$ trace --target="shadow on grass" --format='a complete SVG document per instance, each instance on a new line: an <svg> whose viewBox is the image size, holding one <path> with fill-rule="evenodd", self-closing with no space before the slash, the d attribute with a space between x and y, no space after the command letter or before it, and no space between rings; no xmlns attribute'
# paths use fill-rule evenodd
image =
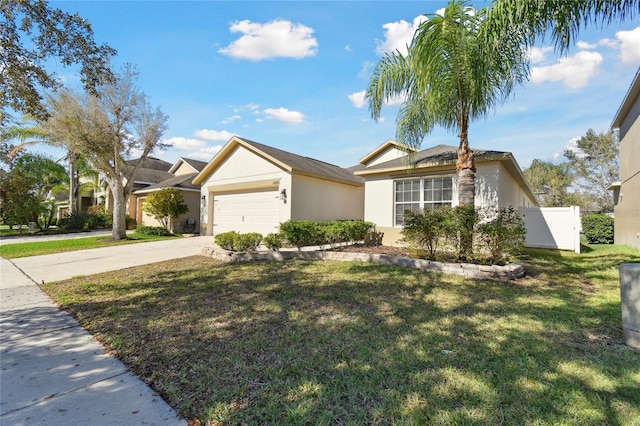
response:
<svg viewBox="0 0 640 426"><path fill-rule="evenodd" d="M386 266L355 263L294 261L223 265L206 258L194 258L51 285L48 290L108 344L128 366L164 396L183 416L233 424L449 424L544 423L625 424L640 416L640 397L637 391L640 355L621 344L620 308L609 282L602 282L596 262L615 262L606 254L581 262L562 253L531 252L532 277L513 283L477 281Z"/></svg>

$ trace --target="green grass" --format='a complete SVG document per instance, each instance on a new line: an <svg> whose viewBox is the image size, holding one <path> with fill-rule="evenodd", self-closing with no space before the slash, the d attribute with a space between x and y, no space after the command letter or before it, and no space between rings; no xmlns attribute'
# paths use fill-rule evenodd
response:
<svg viewBox="0 0 640 426"><path fill-rule="evenodd" d="M368 424L421 425L426 424L637 425L640 414L640 352L622 344L617 266L624 262L640 262L640 252L618 247L592 247L585 254L530 249L524 257L529 276L514 282L479 281L400 268L360 263L291 261L222 264L206 257L195 257L45 285L45 290L184 416L213 424Z"/></svg>
<svg viewBox="0 0 640 426"><path fill-rule="evenodd" d="M171 236L165 237L136 234L130 234L126 240L117 241L113 241L108 237L102 236L60 240L7 244L0 246L0 256L8 259L57 253L62 252L104 247L142 242L147 242L175 238L178 236Z"/></svg>

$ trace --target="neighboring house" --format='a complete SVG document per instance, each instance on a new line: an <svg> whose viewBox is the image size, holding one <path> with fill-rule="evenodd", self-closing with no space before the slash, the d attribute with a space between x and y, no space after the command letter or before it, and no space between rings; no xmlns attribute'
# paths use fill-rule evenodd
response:
<svg viewBox="0 0 640 426"><path fill-rule="evenodd" d="M354 176L352 172L334 165L294 154L238 137L233 137L192 181L196 185L201 185L202 206L201 219L203 235L216 235L226 231L249 232L258 232L264 235L278 231L279 224L291 219L323 220L344 219L362 219L364 208L364 179Z"/></svg>
<svg viewBox="0 0 640 426"><path fill-rule="evenodd" d="M636 74L633 81L614 118L611 127L618 130L620 142L620 181L608 187L614 191L614 218L615 222L614 233L615 244L621 244L640 249L640 118L640 68Z"/></svg>
<svg viewBox="0 0 640 426"><path fill-rule="evenodd" d="M179 217L172 225L171 231L178 233L197 233L201 230L199 225L200 207L200 186L192 184L192 180L207 163L185 158L180 158L172 164L160 159L148 157L140 167L137 172L127 206L127 214L136 220L137 225L152 226L160 226L159 222L154 218L146 213L142 208L144 202L149 193L167 188L172 188L180 190L189 209L187 213ZM129 167L134 167L140 159L128 161ZM110 195L107 199L106 208L109 209L112 204L112 199ZM191 219L193 224L186 223Z"/></svg>
<svg viewBox="0 0 640 426"><path fill-rule="evenodd" d="M435 208L441 206L458 206L458 200L456 170L457 147L453 146L440 145L407 155L400 145L393 141L387 141L360 160L360 164L349 168L356 175L365 179L365 196L364 219L375 223L378 231L384 232L383 245L397 245L401 237L405 211L409 209ZM502 208L511 206L517 209L538 206L536 198L523 175L519 166L511 153L505 152L473 149L477 171L475 204L477 209L487 206Z"/></svg>

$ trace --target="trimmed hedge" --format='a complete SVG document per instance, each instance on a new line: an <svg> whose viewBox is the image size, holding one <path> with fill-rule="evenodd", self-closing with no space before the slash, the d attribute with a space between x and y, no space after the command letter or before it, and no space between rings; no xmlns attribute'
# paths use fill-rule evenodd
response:
<svg viewBox="0 0 640 426"><path fill-rule="evenodd" d="M141 225L136 227L134 233L143 235L166 236L172 235L168 229L164 227L160 227L145 226Z"/></svg>
<svg viewBox="0 0 640 426"><path fill-rule="evenodd" d="M243 252L248 251L255 251L262 241L262 235L258 233L249 233L241 234L235 231L228 231L230 232L221 233L216 235L214 240L217 245L226 250L233 251L239 251Z"/></svg>
<svg viewBox="0 0 640 426"><path fill-rule="evenodd" d="M608 215L604 214L590 214L582 217L582 224L583 232L585 235L589 244L614 244L614 219Z"/></svg>
<svg viewBox="0 0 640 426"><path fill-rule="evenodd" d="M354 243L360 241L364 241L368 233L376 229L373 223L360 220L311 221L307 220L290 220L280 224L280 232L288 243L294 245L300 249L305 246L314 246L333 245L346 242Z"/></svg>

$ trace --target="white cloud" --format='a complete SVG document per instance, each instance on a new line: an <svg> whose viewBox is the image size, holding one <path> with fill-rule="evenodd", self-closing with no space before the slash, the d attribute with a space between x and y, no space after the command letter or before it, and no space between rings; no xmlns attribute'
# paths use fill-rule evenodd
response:
<svg viewBox="0 0 640 426"><path fill-rule="evenodd" d="M384 37L385 37L384 41L377 41L376 54L381 55L399 50L403 55L407 53L407 47L411 42L415 32L421 23L427 19L425 16L422 15L415 17L412 23L402 20L395 22L387 23L383 25L385 32Z"/></svg>
<svg viewBox="0 0 640 426"><path fill-rule="evenodd" d="M364 79L369 79L373 68L375 65L374 63L369 61L365 61L361 69L358 74L358 77Z"/></svg>
<svg viewBox="0 0 640 426"><path fill-rule="evenodd" d="M279 57L286 57L299 59L317 54L318 42L312 35L315 30L302 24L294 24L286 20L278 19L264 24L254 23L248 20L237 22L231 25L230 32L243 33L241 37L218 51L221 53L239 59L245 59L255 61Z"/></svg>
<svg viewBox="0 0 640 426"><path fill-rule="evenodd" d="M267 115L267 118L289 124L298 124L304 122L304 116L302 113L295 111L291 111L283 107L275 109L273 108L267 108L262 112Z"/></svg>
<svg viewBox="0 0 640 426"><path fill-rule="evenodd" d="M612 48L617 48L619 44L619 42L608 38L605 38L598 41L598 43L599 46L604 46Z"/></svg>
<svg viewBox="0 0 640 426"><path fill-rule="evenodd" d="M403 104L406 100L406 94L401 94L388 99L386 99L384 104L388 106L398 106Z"/></svg>
<svg viewBox="0 0 640 426"><path fill-rule="evenodd" d="M539 84L548 81L562 81L565 87L569 89L577 89L586 85L590 79L597 74L599 65L603 62L603 57L599 52L581 51L572 56L559 59L558 63L548 66L532 67L530 81L535 84Z"/></svg>
<svg viewBox="0 0 640 426"><path fill-rule="evenodd" d="M594 49L597 45L582 41L578 41L576 44L576 46L580 49L587 50Z"/></svg>
<svg viewBox="0 0 640 426"><path fill-rule="evenodd" d="M637 65L640 60L640 27L636 27L635 29L628 31L620 31L616 33L616 38L621 41L620 50L620 58L623 64L630 65Z"/></svg>
<svg viewBox="0 0 640 426"><path fill-rule="evenodd" d="M225 142L235 135L234 134L225 130L221 131L212 130L208 129L203 129L196 131L194 135L198 138L211 141L220 141Z"/></svg>
<svg viewBox="0 0 640 426"><path fill-rule="evenodd" d="M221 124L229 124L241 118L241 116L237 114L234 115L226 118L221 121Z"/></svg>
<svg viewBox="0 0 640 426"><path fill-rule="evenodd" d="M443 8L439 8L441 9L437 9L435 12L436 15L444 16L445 10L447 9Z"/></svg>
<svg viewBox="0 0 640 426"><path fill-rule="evenodd" d="M586 155L578 148L577 142L582 138L578 137L573 137L575 138L570 139L564 147L562 151L554 153L553 158L557 160L563 158L565 151L573 151L579 159Z"/></svg>
<svg viewBox="0 0 640 426"><path fill-rule="evenodd" d="M350 45L346 45L344 48L345 51L350 52L352 51L352 47L351 49Z"/></svg>
<svg viewBox="0 0 640 426"><path fill-rule="evenodd" d="M552 46L545 46L543 47L533 47L530 49L529 56L531 63L538 63L542 62L545 58L547 53L552 50Z"/></svg>
<svg viewBox="0 0 640 426"><path fill-rule="evenodd" d="M361 92L356 92L349 95L348 96L349 99L353 105L357 108L362 108L364 105L365 101L365 97L366 91L359 91Z"/></svg>
<svg viewBox="0 0 640 426"><path fill-rule="evenodd" d="M207 146L202 148L197 151L189 153L187 157L189 158L198 159L202 160L207 161L211 160L212 158L222 147L221 145L217 145L213 146Z"/></svg>
<svg viewBox="0 0 640 426"><path fill-rule="evenodd" d="M203 147L207 144L203 141L198 139L187 138L183 137L173 137L162 141L165 143L172 146L174 148L184 150L189 150Z"/></svg>

